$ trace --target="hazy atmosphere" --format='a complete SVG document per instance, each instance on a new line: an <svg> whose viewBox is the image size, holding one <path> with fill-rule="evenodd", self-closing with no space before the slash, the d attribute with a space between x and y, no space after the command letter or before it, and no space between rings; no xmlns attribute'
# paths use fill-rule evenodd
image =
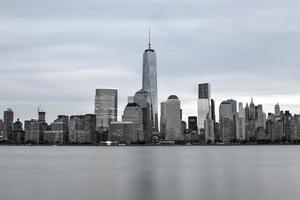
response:
<svg viewBox="0 0 300 200"><path fill-rule="evenodd" d="M217 107L221 101L230 98L246 103L253 96L255 104L262 103L266 112L273 111L274 104L278 102L283 110L288 108L293 113L300 113L300 66L300 25L300 0L227 0L171 1L161 0L147 1L133 0L129 1L117 0L112 1L80 0L0 0L0 72L0 109L13 108L16 117L23 119L36 118L36 110L40 103L47 114L47 121L52 122L58 114L82 114L94 112L94 97L96 88L117 88L119 95L119 119L128 98L142 87L142 54L148 43L148 28L151 27L152 48L157 52L158 86L158 102L165 101L169 95L175 94L180 98L185 120L188 115L197 115L197 84L203 82L211 82L212 98L216 99Z"/></svg>

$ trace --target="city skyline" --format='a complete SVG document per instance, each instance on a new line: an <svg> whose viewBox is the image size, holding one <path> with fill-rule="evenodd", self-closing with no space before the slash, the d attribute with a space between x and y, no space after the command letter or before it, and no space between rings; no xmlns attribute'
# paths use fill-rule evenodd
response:
<svg viewBox="0 0 300 200"><path fill-rule="evenodd" d="M0 40L1 47L0 64L0 84L8 87L1 87L0 110L11 107L22 120L34 118L36 109L40 103L47 112L47 121L53 121L58 113L77 114L93 113L93 104L94 88L116 88L119 92L119 117L127 103L127 97L140 89L141 77L142 53L147 46L148 34L148 27L151 26L152 34L152 46L157 51L158 73L158 104L174 93L180 98L183 114L183 118L186 122L188 116L197 114L197 84L207 82L212 85L212 97L218 106L223 100L232 98L245 104L253 96L255 101L263 104L266 112L273 111L273 106L278 102L282 109L296 113L300 113L300 92L298 75L300 61L297 54L299 52L298 23L299 15L297 9L300 3L295 1L276 2L270 1L242 1L238 3L231 1L224 3L212 1L178 3L170 10L166 2L152 2L150 7L156 10L156 15L148 11L143 3L134 0L121 9L107 2L101 5L93 1L82 3L75 0L71 5L65 2L39 1L32 0L25 2L0 2L0 17L3 36ZM32 12L28 12L28 6L33 7ZM78 9L81 12L71 12ZM125 3L120 1L119 6ZM135 8L133 13L131 6Z"/></svg>

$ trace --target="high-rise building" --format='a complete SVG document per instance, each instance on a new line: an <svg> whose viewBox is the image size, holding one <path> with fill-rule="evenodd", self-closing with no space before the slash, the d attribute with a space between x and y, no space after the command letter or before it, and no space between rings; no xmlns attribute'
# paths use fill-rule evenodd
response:
<svg viewBox="0 0 300 200"><path fill-rule="evenodd" d="M42 111L38 111L38 121L45 122L46 112Z"/></svg>
<svg viewBox="0 0 300 200"><path fill-rule="evenodd" d="M283 117L283 126L284 140L290 142L292 139L294 125L294 121L293 117L289 111L285 111Z"/></svg>
<svg viewBox="0 0 300 200"><path fill-rule="evenodd" d="M206 118L211 119L210 106L210 101L211 103L210 96L210 84L208 83L203 83L198 85L198 118L197 123L198 121L198 134L205 134L205 120L208 119Z"/></svg>
<svg viewBox="0 0 300 200"><path fill-rule="evenodd" d="M13 113L12 109L8 108L5 112L4 110L3 125L3 138L9 141L10 140L12 139L13 128L14 112Z"/></svg>
<svg viewBox="0 0 300 200"><path fill-rule="evenodd" d="M160 121L160 133L162 138L165 138L166 130L166 102L161 102L161 107L160 105L161 110Z"/></svg>
<svg viewBox="0 0 300 200"><path fill-rule="evenodd" d="M275 116L280 116L280 107L278 103L275 105L274 112L275 110Z"/></svg>
<svg viewBox="0 0 300 200"><path fill-rule="evenodd" d="M153 122L153 129L154 131L158 131L158 115L157 94L157 67L156 54L153 48L152 50L151 48L150 33L149 35L149 40L148 49L145 50L143 56L143 71L142 84L142 88L149 93L150 97L150 106L152 111L151 115L151 119Z"/></svg>
<svg viewBox="0 0 300 200"><path fill-rule="evenodd" d="M275 106L274 110L275 112L275 120L278 121L281 119L280 105L277 103Z"/></svg>
<svg viewBox="0 0 300 200"><path fill-rule="evenodd" d="M294 115L295 130L295 136L297 141L299 141L300 139L300 115Z"/></svg>
<svg viewBox="0 0 300 200"><path fill-rule="evenodd" d="M135 129L133 134L136 134L139 142L143 142L145 141L143 129L143 113L141 107L136 103L128 103L124 110L122 121L129 121L134 123L134 125Z"/></svg>
<svg viewBox="0 0 300 200"><path fill-rule="evenodd" d="M180 102L179 98L175 95L172 95L168 97L168 98L165 105L165 124L166 122L165 139L167 140L171 140L176 141L185 139L184 138L182 132L182 122L180 114Z"/></svg>
<svg viewBox="0 0 300 200"><path fill-rule="evenodd" d="M134 103L136 103L141 107L143 115L142 119L143 123L143 129L145 142L150 143L152 140L152 127L151 112L152 114L150 107L150 96L148 92L142 89L138 91L137 91L134 96Z"/></svg>
<svg viewBox="0 0 300 200"><path fill-rule="evenodd" d="M32 120L25 120L25 139L25 143L38 144L43 144L44 142L44 132L49 130L50 129L49 125L45 122L39 121L35 119L30 119Z"/></svg>
<svg viewBox="0 0 300 200"><path fill-rule="evenodd" d="M215 124L216 121L215 112L215 103L214 99L211 99L211 117Z"/></svg>
<svg viewBox="0 0 300 200"><path fill-rule="evenodd" d="M236 139L236 118L237 110L236 101L231 99L230 100L222 101L219 108L219 116L220 128L220 132L222 139L222 140L224 143L228 143Z"/></svg>
<svg viewBox="0 0 300 200"><path fill-rule="evenodd" d="M107 129L109 126L110 122L115 121L117 121L117 102L118 104L117 98L118 98L116 89L96 89L95 101L95 105L96 123L97 130L100 130L104 128Z"/></svg>
<svg viewBox="0 0 300 200"><path fill-rule="evenodd" d="M50 126L50 130L45 131L44 134L44 143L47 144L64 144L64 135L66 135L66 131L65 133L66 128L66 124L64 122L60 121L54 121Z"/></svg>
<svg viewBox="0 0 300 200"><path fill-rule="evenodd" d="M253 99L251 96L251 100L249 110L249 119L252 120L256 120L256 111Z"/></svg>
<svg viewBox="0 0 300 200"><path fill-rule="evenodd" d="M248 103L246 103L245 110L245 121L249 121L250 119L250 109Z"/></svg>
<svg viewBox="0 0 300 200"><path fill-rule="evenodd" d="M23 130L23 126L22 121L21 123L19 119L17 119L17 121L13 123L13 132L12 141L11 139L10 143L17 144L24 144L25 138L25 131Z"/></svg>
<svg viewBox="0 0 300 200"><path fill-rule="evenodd" d="M197 116L189 116L188 119L188 129L191 131L198 131L197 126Z"/></svg>
<svg viewBox="0 0 300 200"><path fill-rule="evenodd" d="M260 104L255 107L256 109L256 115L257 123L257 127L265 127L265 118L264 120L265 116L265 115L263 111L263 106Z"/></svg>
<svg viewBox="0 0 300 200"><path fill-rule="evenodd" d="M214 143L215 139L214 124L214 122L208 115L205 121L205 137L206 143L211 144L209 143Z"/></svg>
<svg viewBox="0 0 300 200"><path fill-rule="evenodd" d="M246 139L245 124L245 109L243 108L243 104L244 103L240 102L238 104L238 116L236 124L236 138L239 140L244 140Z"/></svg>
<svg viewBox="0 0 300 200"><path fill-rule="evenodd" d="M69 138L69 142L75 144L88 144L93 143L95 142L96 128L96 115L92 114L88 114L84 115L78 115L70 116L69 123L68 121Z"/></svg>

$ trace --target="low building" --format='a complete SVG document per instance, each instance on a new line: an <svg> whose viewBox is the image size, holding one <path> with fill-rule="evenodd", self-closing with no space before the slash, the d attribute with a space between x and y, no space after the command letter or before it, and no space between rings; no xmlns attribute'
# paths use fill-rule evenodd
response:
<svg viewBox="0 0 300 200"><path fill-rule="evenodd" d="M140 142L144 142L145 140L143 128L143 113L141 107L136 103L128 103L124 110L122 121L130 121L134 123L135 127L135 131L138 137L138 141Z"/></svg>
<svg viewBox="0 0 300 200"><path fill-rule="evenodd" d="M49 125L46 123L38 120L32 119L30 120L26 120L25 123L25 143L38 144L43 144L44 142L44 132L48 130L49 130Z"/></svg>
<svg viewBox="0 0 300 200"><path fill-rule="evenodd" d="M125 121L119 121L115 122L111 122L109 130L109 141L115 142L128 144L133 143L137 143L138 141L138 135L135 130L135 125L133 122Z"/></svg>
<svg viewBox="0 0 300 200"><path fill-rule="evenodd" d="M14 124L13 122L13 128L12 137L10 143L15 144L24 144L25 140L25 131L23 130L23 126L22 122L18 121L20 120L18 118L17 120Z"/></svg>
<svg viewBox="0 0 300 200"><path fill-rule="evenodd" d="M68 125L69 135L68 140L69 138L69 143L74 144L90 144L95 142L96 134L96 115L92 114L87 114L85 115L78 115L70 116L69 122Z"/></svg>

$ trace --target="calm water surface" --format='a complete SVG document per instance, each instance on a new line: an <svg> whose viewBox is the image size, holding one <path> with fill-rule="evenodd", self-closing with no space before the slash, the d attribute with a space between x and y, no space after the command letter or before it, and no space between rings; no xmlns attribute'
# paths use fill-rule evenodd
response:
<svg viewBox="0 0 300 200"><path fill-rule="evenodd" d="M182 146L166 147L80 147L0 146L0 200L108 200L112 199L133 200L190 200L194 199L213 200L217 199L228 200L300 200L300 146L200 146L186 147Z"/></svg>

